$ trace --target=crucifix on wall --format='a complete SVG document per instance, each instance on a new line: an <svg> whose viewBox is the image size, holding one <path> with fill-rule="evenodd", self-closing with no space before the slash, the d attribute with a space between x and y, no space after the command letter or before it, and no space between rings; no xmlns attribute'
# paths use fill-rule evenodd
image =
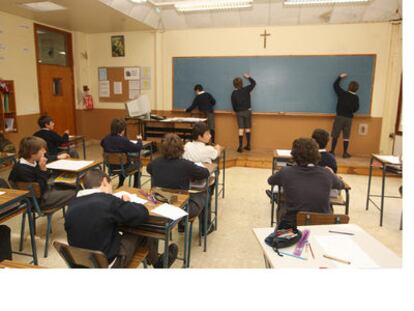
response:
<svg viewBox="0 0 414 311"><path fill-rule="evenodd" d="M266 29L263 34L260 34L260 36L264 37L264 48L266 48L267 37L272 35L269 33L267 33Z"/></svg>

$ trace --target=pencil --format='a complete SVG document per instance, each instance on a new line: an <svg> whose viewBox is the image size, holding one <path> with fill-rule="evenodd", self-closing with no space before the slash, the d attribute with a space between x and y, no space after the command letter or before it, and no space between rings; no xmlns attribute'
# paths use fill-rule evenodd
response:
<svg viewBox="0 0 414 311"><path fill-rule="evenodd" d="M297 256L293 254L288 253L279 251L280 254L284 255L289 256L303 260L307 260L308 259L300 256Z"/></svg>
<svg viewBox="0 0 414 311"><path fill-rule="evenodd" d="M307 244L309 248L313 259L315 259L315 257L310 243L308 242Z"/></svg>
<svg viewBox="0 0 414 311"><path fill-rule="evenodd" d="M330 230L327 232L334 233L342 234L349 235L354 235L354 233L345 232L339 231Z"/></svg>
<svg viewBox="0 0 414 311"><path fill-rule="evenodd" d="M350 265L351 263L352 262L348 261L334 257L326 255L323 255L323 257L336 261L346 264Z"/></svg>

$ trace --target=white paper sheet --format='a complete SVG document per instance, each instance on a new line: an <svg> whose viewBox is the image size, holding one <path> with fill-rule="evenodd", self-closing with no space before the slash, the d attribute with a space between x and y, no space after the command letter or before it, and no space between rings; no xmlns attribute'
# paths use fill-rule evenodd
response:
<svg viewBox="0 0 414 311"><path fill-rule="evenodd" d="M287 157L291 157L291 150L289 149L277 149L277 152L279 156Z"/></svg>
<svg viewBox="0 0 414 311"><path fill-rule="evenodd" d="M122 95L123 92L122 87L122 82L118 81L115 81L113 85L113 91L114 95Z"/></svg>
<svg viewBox="0 0 414 311"><path fill-rule="evenodd" d="M91 164L95 161L74 160L60 160L49 163L45 166L49 169L51 169L69 171L77 171L86 167Z"/></svg>
<svg viewBox="0 0 414 311"><path fill-rule="evenodd" d="M0 195L2 195L6 193L2 191L1 192L0 190Z"/></svg>
<svg viewBox="0 0 414 311"><path fill-rule="evenodd" d="M123 195L128 195L130 198L131 202L137 203L140 204L146 204L148 201L139 197L135 194L132 194L128 192L124 191L119 191L121 192L114 193L113 195L121 199Z"/></svg>
<svg viewBox="0 0 414 311"><path fill-rule="evenodd" d="M167 118L163 120L159 120L162 122L202 122L208 120L204 118L200 118L184 117L175 117L173 118Z"/></svg>
<svg viewBox="0 0 414 311"><path fill-rule="evenodd" d="M124 80L135 80L140 79L140 67L128 67L124 68Z"/></svg>
<svg viewBox="0 0 414 311"><path fill-rule="evenodd" d="M178 207L175 206L170 204L164 203L151 211L153 214L174 220L177 220L186 216L188 213Z"/></svg>
<svg viewBox="0 0 414 311"><path fill-rule="evenodd" d="M398 156L386 155L377 155L378 158L385 162L389 162L389 163L397 165L401 164L400 160Z"/></svg>
<svg viewBox="0 0 414 311"><path fill-rule="evenodd" d="M325 258L334 264L338 267L345 268L377 268L379 267L374 260L366 254L360 246L354 241L352 236L327 236L315 236L314 238L323 250L323 254L319 255L326 255L352 262L350 265L339 262Z"/></svg>
<svg viewBox="0 0 414 311"><path fill-rule="evenodd" d="M108 80L104 81L99 81L99 97L103 98L106 97L110 97L110 81L106 81Z"/></svg>

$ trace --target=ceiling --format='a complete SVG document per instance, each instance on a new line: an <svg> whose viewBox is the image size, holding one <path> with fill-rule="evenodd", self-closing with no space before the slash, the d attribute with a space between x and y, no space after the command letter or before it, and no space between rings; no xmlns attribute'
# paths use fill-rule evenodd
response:
<svg viewBox="0 0 414 311"><path fill-rule="evenodd" d="M37 12L29 10L20 6L21 3L36 2L46 1L44 0L0 0L0 11L1 11L33 20L37 22L68 30L77 31L88 33L114 32L125 31L146 30L153 29L153 27L110 7L97 0L47 0L68 8L66 10L47 12Z"/></svg>
<svg viewBox="0 0 414 311"><path fill-rule="evenodd" d="M283 0L254 0L252 8L222 11L210 11L186 13L178 13L172 6L160 7L160 11L157 15L155 8L149 4L134 4L127 0L99 0L102 2L125 14L157 28L168 30L175 29L233 27L265 26L272 25L298 25L321 24L332 24L378 22L383 22L400 19L402 15L402 0L372 0L364 4L344 4L340 5L291 7L283 5ZM153 0L154 3L177 1L182 0Z"/></svg>
<svg viewBox="0 0 414 311"><path fill-rule="evenodd" d="M254 0L252 8L223 11L211 11L184 13L179 13L171 6L159 7L159 11L150 3L140 4L135 4L127 0L48 0L67 8L67 10L48 12L34 12L21 7L19 3L34 2L39 2L43 0L1 0L0 10L9 13L61 28L88 33L112 32L159 29L165 30L199 28L239 27L283 25L341 24L348 23L383 22L402 19L402 0L371 0L365 4L356 4L319 6L287 7L283 5L283 0ZM151 0L155 3L177 1L182 0Z"/></svg>

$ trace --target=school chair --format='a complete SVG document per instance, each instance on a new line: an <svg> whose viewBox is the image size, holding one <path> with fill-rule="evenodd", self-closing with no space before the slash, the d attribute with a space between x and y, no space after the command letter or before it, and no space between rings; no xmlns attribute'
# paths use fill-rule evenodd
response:
<svg viewBox="0 0 414 311"><path fill-rule="evenodd" d="M110 178L118 176L121 178L121 176L126 179L128 176L128 186L131 186L131 180L135 173L139 173L138 184L138 188L140 188L141 184L140 180L141 178L140 165L136 166L130 165L131 161L126 153L108 153L104 152L103 157L104 171L107 167ZM114 166L118 168L113 169Z"/></svg>
<svg viewBox="0 0 414 311"><path fill-rule="evenodd" d="M338 214L329 214L310 212L298 212L296 216L297 227L298 226L317 225L340 224L348 224L349 222L349 217L348 215Z"/></svg>
<svg viewBox="0 0 414 311"><path fill-rule="evenodd" d="M61 257L62 257L69 268L109 268L108 258L100 251L93 250L75 247L57 241L53 241L53 245ZM145 260L148 253L148 246L140 246L136 251L132 259L127 268L137 268L142 262L145 269L147 266Z"/></svg>
<svg viewBox="0 0 414 311"><path fill-rule="evenodd" d="M345 214L348 215L350 215L349 214L350 192L351 188L344 180L342 180L345 186L344 190L343 188L345 195L345 199L343 196L341 191L338 192L338 196L336 197L330 197L330 204L332 209L332 211L334 206L344 206L345 208Z"/></svg>
<svg viewBox="0 0 414 311"><path fill-rule="evenodd" d="M13 188L23 190L30 190L31 194L34 217L33 216L35 227L36 227L35 219L42 217L47 217L46 239L45 244L44 254L44 258L48 258L48 247L50 234L52 230L52 218L54 213L62 209L63 210L65 206L61 206L45 209L41 209L41 195L40 184L33 182L16 182L11 184ZM21 230L21 234L19 247L19 251L22 251L23 247L24 234L25 228L25 221L26 213L24 213L22 217Z"/></svg>

